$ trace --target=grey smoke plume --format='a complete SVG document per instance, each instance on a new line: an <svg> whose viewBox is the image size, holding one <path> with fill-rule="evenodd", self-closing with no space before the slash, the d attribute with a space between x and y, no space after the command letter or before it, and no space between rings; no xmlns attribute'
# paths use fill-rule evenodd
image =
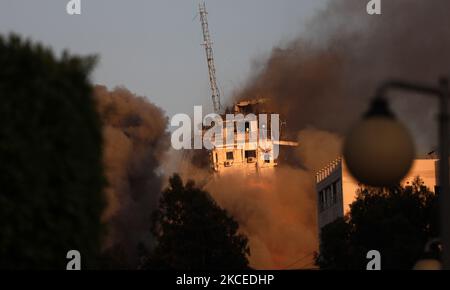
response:
<svg viewBox="0 0 450 290"><path fill-rule="evenodd" d="M171 152L169 161L165 163L167 173L178 172L184 180L191 179L208 191L220 206L227 210L239 223L241 232L249 238L249 244L251 253L249 257L250 265L257 269L289 269L314 268L314 254L318 249L318 243L315 180L314 171L323 167L340 154L341 139L333 133L309 128L298 132L298 138L303 141L295 151L303 167L293 167L283 164L270 175L265 175L261 177L257 175L242 175L238 174L215 176L210 173L207 167L200 166L192 160L192 152L182 153Z"/></svg>
<svg viewBox="0 0 450 290"><path fill-rule="evenodd" d="M317 228L311 225L316 225L314 177L306 171L285 166L277 170L276 174L267 176L263 178L256 176L232 175L226 175L207 184L206 188L212 195L219 205L226 209L239 223L241 232L248 236L250 249L250 265L257 269L276 269L313 268L314 253L317 249ZM303 258L301 262L297 260Z"/></svg>
<svg viewBox="0 0 450 290"><path fill-rule="evenodd" d="M287 46L274 48L269 58L255 62L255 75L251 76L245 85L234 92L235 100L263 97L270 99L271 110L280 113L287 123L287 137L298 139L300 145L295 154L296 169L284 166L277 170L275 176L266 180L256 180L239 177L226 177L222 179L213 179L207 186L218 203L231 212L240 223L242 231L249 236L252 255L250 259L251 265L257 268L283 268L288 262L317 250L317 235L314 171L322 168L330 161L339 156L342 136L366 109L377 85L389 78L395 78L432 83L441 75L450 73L450 19L447 15L450 10L450 1L442 0L425 1L419 0L401 0L383 1L383 16L369 16L366 12L366 1L348 0L344 1L330 1L326 9L320 12L308 27L308 33L290 42ZM414 132L420 151L424 152L434 145L435 133L431 128L435 128L434 119L435 107L432 101L413 96L399 97L393 103L394 109ZM301 262L294 264L292 268L311 267L311 256L306 256Z"/></svg>
<svg viewBox="0 0 450 290"><path fill-rule="evenodd" d="M192 178L205 185L219 204L230 212L240 222L241 230L249 236L252 254L249 259L255 268L283 268L297 261L291 268L312 267L312 251L317 250L317 235L314 172L339 155L340 137L368 106L368 100L380 82L391 77L434 83L439 75L450 73L450 19L447 15L450 10L450 0L383 0L383 16L368 16L365 9L366 1L358 0L330 1L328 7L317 16L308 27L308 34L291 41L288 46L274 48L270 57L255 64L256 74L251 77L243 88L236 89L235 100L262 97L271 99L272 111L280 112L287 122L288 136L299 140L300 146L297 150L299 168L278 168L276 175L266 180L257 180L240 176L230 176L223 179L213 179L210 173L182 160L173 166L185 179ZM105 125L106 150L105 159L110 186L108 190L109 204L104 217L111 229L107 247L122 246L134 258L137 243L148 240L149 214L155 206L162 180L158 172L159 165L168 161L162 157L167 147L166 119L158 108L134 96L126 90L108 91L104 88L97 88L100 109ZM434 143L434 102L412 96L397 99L394 103L396 112L413 129L422 151L428 150Z"/></svg>
<svg viewBox="0 0 450 290"><path fill-rule="evenodd" d="M149 247L151 244L149 227L151 212L156 208L163 181L159 168L165 157L165 153L169 146L169 137L166 130L167 120L162 110L153 104L123 88L117 88L111 91L102 86L95 86L95 94L99 111L103 124L104 146L104 163L108 185L106 190L107 198L107 208L103 215L103 219L107 226L107 239L104 247L105 251L112 251L118 260L120 266L134 267L137 263L137 249L140 244Z"/></svg>
<svg viewBox="0 0 450 290"><path fill-rule="evenodd" d="M308 33L293 41L287 46L274 48L269 59L260 61L255 64L256 73L243 88L236 91L236 99L263 97L271 99L275 109L285 116L289 130L294 133L308 126L312 126L341 134L346 132L349 126L367 109L369 98L373 96L376 86L391 77L436 84L439 76L445 74L449 77L450 67L450 1L444 0L398 0L382 1L382 16L369 16L366 12L367 1L355 0L345 1L330 1L328 7L317 16L308 27ZM395 110L414 132L420 151L429 150L435 143L434 121L435 105L434 101L412 96L407 96L394 99Z"/></svg>

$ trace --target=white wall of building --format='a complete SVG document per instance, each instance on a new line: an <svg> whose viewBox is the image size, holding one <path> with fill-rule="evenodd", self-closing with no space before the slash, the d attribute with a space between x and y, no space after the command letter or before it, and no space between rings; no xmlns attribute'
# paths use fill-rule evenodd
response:
<svg viewBox="0 0 450 290"><path fill-rule="evenodd" d="M346 167L345 162L339 161L338 164L330 168L326 168L319 176L317 185L318 203L318 217L319 229L338 218L347 214L350 210L350 206L356 198L359 184L351 175ZM437 159L416 159L407 175L401 182L402 186L407 186L418 176L423 180L424 184L433 192L437 183ZM334 202L329 203L330 197L333 193L332 189L330 193L327 189L334 188L333 184L337 184L337 199L330 198ZM327 196L325 205L323 205L323 194ZM322 174L326 171L326 175Z"/></svg>

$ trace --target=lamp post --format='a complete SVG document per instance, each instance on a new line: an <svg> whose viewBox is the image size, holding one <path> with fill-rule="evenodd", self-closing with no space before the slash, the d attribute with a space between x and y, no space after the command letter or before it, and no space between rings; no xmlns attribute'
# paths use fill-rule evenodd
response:
<svg viewBox="0 0 450 290"><path fill-rule="evenodd" d="M344 144L344 155L349 171L362 183L374 186L389 186L400 181L407 173L410 168L414 158L414 148L412 139L404 126L396 120L394 114L390 111L386 98L389 90L401 90L413 92L436 98L439 102L438 128L439 146L439 176L441 237L443 244L443 269L450 270L450 194L449 185L449 114L448 109L450 92L448 79L442 78L437 86L431 86L400 81L387 81L378 88L370 109L364 117L363 121L351 130Z"/></svg>

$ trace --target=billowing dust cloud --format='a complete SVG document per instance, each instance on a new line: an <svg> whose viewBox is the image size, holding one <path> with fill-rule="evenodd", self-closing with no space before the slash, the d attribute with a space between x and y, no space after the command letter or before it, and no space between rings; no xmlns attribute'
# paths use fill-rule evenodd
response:
<svg viewBox="0 0 450 290"><path fill-rule="evenodd" d="M294 168L281 165L273 177L256 179L248 177L225 177L210 180L206 187L220 204L233 214L240 224L242 231L249 236L252 254L250 258L251 265L257 268L304 268L312 267L312 257L307 255L317 249L317 234L314 172L340 155L341 137L368 107L368 101L373 95L377 85L388 78L397 78L428 83L437 83L437 78L450 72L450 18L446 15L450 9L450 1L442 0L427 1L417 0L383 1L383 16L370 16L366 14L366 1L348 0L344 1L330 1L326 9L320 12L309 25L307 34L293 40L287 46L274 48L269 58L255 62L255 73L242 88L235 89L234 100L258 98L269 98L272 111L280 113L286 122L286 136L297 139L299 143L294 159ZM428 152L435 144L434 122L435 106L433 101L413 96L406 97L398 96L393 102L394 109L413 131L417 140L419 152Z"/></svg>
<svg viewBox="0 0 450 290"><path fill-rule="evenodd" d="M254 67L255 73L242 88L237 89L235 93L236 99L263 97L270 99L276 111L285 116L289 130L294 133L309 126L342 134L346 132L351 124L367 109L369 98L373 97L377 85L390 78L394 78L436 84L441 75L450 76L450 18L447 14L450 10L450 0L404 0L382 1L382 16L369 16L366 12L367 1L355 0L344 1L330 1L326 9L320 12L308 26L306 33L286 46L274 48L269 58L265 60L257 60ZM429 152L436 143L435 125L436 104L432 99L420 98L413 95L393 97L394 111L414 132L419 152Z"/></svg>
<svg viewBox="0 0 450 290"><path fill-rule="evenodd" d="M272 111L279 113L286 122L287 138L298 140L299 145L288 166L282 161L272 177L231 176L213 177L207 169L197 167L184 155L174 163L162 157L167 147L166 121L162 112L156 107L141 100L135 101L125 89L109 92L104 88L97 88L105 127L107 175L111 185L108 190L109 204L104 217L111 227L109 246L122 245L132 252L148 233L148 214L155 206L162 184L157 170L162 161L167 168L165 173L179 172L184 179L193 179L210 192L218 203L232 214L240 224L240 230L249 236L251 251L250 262L253 267L261 269L308 268L313 267L313 253L318 248L314 173L340 154L341 137L355 120L365 111L377 85L391 77L431 83L450 71L450 19L447 15L450 10L450 0L405 0L383 1L382 16L370 16L366 14L366 0L333 1L308 25L306 33L285 46L274 48L269 58L255 61L254 73L242 87L236 89L233 100L269 97ZM435 145L434 121L435 107L433 101L413 96L399 97L393 101L394 109L414 132L420 152L425 152Z"/></svg>
<svg viewBox="0 0 450 290"><path fill-rule="evenodd" d="M309 126L308 128L301 130L298 135L299 146L295 149L297 158L304 169L312 173L319 171L341 155L342 138L336 134L327 131L315 129Z"/></svg>
<svg viewBox="0 0 450 290"><path fill-rule="evenodd" d="M95 86L95 95L103 126L104 148L104 163L107 182L107 208L103 215L103 219L107 225L107 238L104 248L118 258L120 266L134 267L137 262L137 254L138 245L151 246L149 225L151 213L156 207L158 198L161 191L163 179L158 170L165 157L165 153L169 146L169 138L166 130L167 120L163 111L143 98L135 95L124 88L117 88L111 91L102 86Z"/></svg>
<svg viewBox="0 0 450 290"><path fill-rule="evenodd" d="M184 180L191 179L208 191L220 206L226 209L239 223L241 232L248 236L251 255L249 256L250 266L259 269L298 269L314 267L314 254L318 249L317 217L316 204L315 179L314 171L326 165L340 155L341 139L331 132L321 131L312 128L308 128L299 132L299 140L303 140L300 146L295 149L299 159L303 162L303 168L284 165L276 169L273 173L261 176L257 175L227 175L215 176L206 168L201 168L191 162L192 152L179 153L174 162L177 166L170 166L173 170L179 172ZM171 153L172 158L177 155ZM171 171L168 167L167 172Z"/></svg>
<svg viewBox="0 0 450 290"><path fill-rule="evenodd" d="M240 230L249 237L250 255L250 265L257 269L276 269L313 268L314 253L317 249L317 234L316 227L312 226L316 224L314 179L309 173L303 170L287 167L279 169L275 175L265 177L236 175L224 176L209 183L206 187L220 206L224 207L240 223Z"/></svg>

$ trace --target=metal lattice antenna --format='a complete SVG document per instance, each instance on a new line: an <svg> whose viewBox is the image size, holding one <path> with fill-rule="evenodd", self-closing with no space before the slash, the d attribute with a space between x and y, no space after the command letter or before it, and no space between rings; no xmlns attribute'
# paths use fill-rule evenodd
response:
<svg viewBox="0 0 450 290"><path fill-rule="evenodd" d="M214 59L213 54L212 43L208 26L207 15L206 7L205 2L199 3L199 11L201 24L203 32L203 38L204 42L203 44L205 48L209 73L210 84L211 90L214 109L214 113L220 113L221 109L220 96L220 92L217 83L215 69Z"/></svg>

